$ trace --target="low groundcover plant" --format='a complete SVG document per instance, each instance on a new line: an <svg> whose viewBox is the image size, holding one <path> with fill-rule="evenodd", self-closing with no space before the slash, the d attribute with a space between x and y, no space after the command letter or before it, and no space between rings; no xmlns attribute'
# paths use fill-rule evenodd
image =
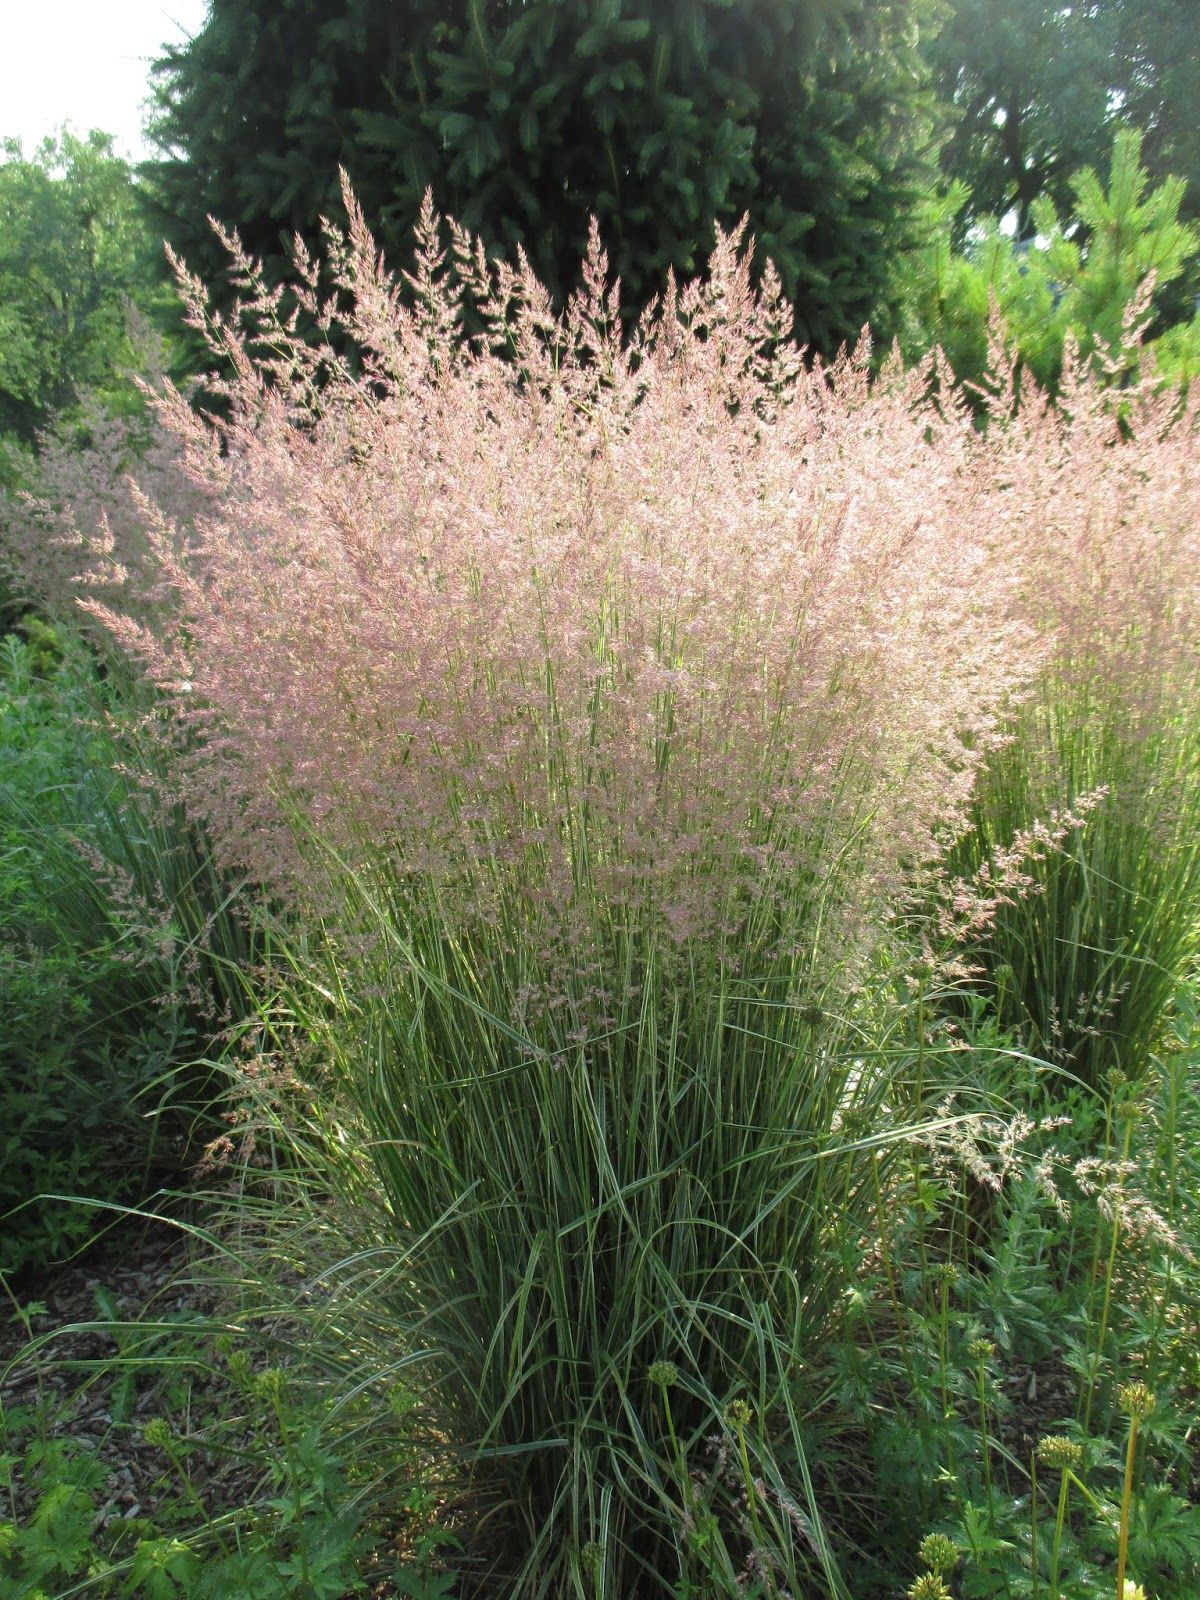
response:
<svg viewBox="0 0 1200 1600"><path fill-rule="evenodd" d="M200 286L180 272L192 319L224 362L211 417L169 391L158 407L192 482L188 527L143 495L144 555L126 558L106 528L87 541L94 609L131 649L178 718L182 780L222 859L304 918L328 968L295 989L357 1109L386 1211L362 1222L391 1246L398 1343L430 1350L448 1423L477 1464L484 1526L521 1528L512 1593L606 1595L845 1593L805 1452L808 1360L837 1324L852 1249L869 1248L881 1182L905 1132L893 1062L849 1042L856 993L965 822L975 774L1045 652L1029 614L1021 499L972 419L923 368L870 381L866 351L826 368L804 364L771 270L756 291L739 235L720 238L706 280L666 292L627 336L598 239L562 317L525 266L491 265L467 234L423 211L414 272L390 278L348 190L349 232L330 231L327 269L298 250L291 289L271 292L230 239L247 300L233 322L210 316ZM154 602L135 614L105 602L105 583Z"/></svg>

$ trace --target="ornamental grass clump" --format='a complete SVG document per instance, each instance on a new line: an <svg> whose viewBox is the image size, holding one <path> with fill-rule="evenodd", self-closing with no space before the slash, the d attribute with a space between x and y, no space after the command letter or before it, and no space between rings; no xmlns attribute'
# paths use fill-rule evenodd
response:
<svg viewBox="0 0 1200 1600"><path fill-rule="evenodd" d="M1018 546L1025 575L1022 613L1051 648L1007 744L991 752L972 804L972 827L956 850L957 866L969 874L1017 835L1056 813L1086 812L1086 822L1030 867L1033 890L998 908L979 953L992 981L1002 1024L1020 1032L1029 1048L1098 1090L1112 1068L1138 1078L1160 1038L1169 1003L1196 957L1200 913L1200 454L1196 449L1198 401L1159 391L1152 372L1140 384L1106 390L1069 351L1057 406L1032 395L1015 407L1012 385L999 384L986 437L999 493L995 526L1006 547Z"/></svg>
<svg viewBox="0 0 1200 1600"><path fill-rule="evenodd" d="M236 322L218 322L185 276L191 316L226 362L219 414L206 418L169 393L160 410L211 505L182 538L167 507L144 502L154 560L152 621L106 613L178 714L187 791L226 860L306 917L328 971L293 988L358 1110L381 1207L362 1206L364 1239L390 1251L399 1341L428 1348L450 1430L478 1463L493 1526L518 1526L513 1594L654 1595L697 1584L712 1594L842 1592L803 1442L811 1408L805 1360L837 1325L848 1260L871 1234L875 1177L906 1130L886 1124L892 1069L842 1038L851 995L966 817L974 772L1037 657L969 415L927 403L928 375L890 370L872 386L867 355L809 369L789 340L789 318L770 270L755 291L739 235L720 238L706 279L665 294L627 337L597 239L562 317L525 266L492 265L457 227L448 254L427 204L413 273L391 279L348 192L349 233L329 232L333 292L302 251L287 296L266 290L232 241L247 299Z"/></svg>

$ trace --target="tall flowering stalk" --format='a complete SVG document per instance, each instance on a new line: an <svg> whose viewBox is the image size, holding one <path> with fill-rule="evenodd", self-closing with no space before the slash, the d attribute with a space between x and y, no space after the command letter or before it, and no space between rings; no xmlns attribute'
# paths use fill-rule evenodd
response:
<svg viewBox="0 0 1200 1600"><path fill-rule="evenodd" d="M878 1168L888 1159L888 1069L840 1045L846 995L965 819L975 773L1036 657L988 458L966 412L928 402L929 373L889 370L871 386L866 353L811 370L796 352L773 274L755 291L739 235L719 238L707 279L666 293L627 337L598 239L563 317L525 267L493 266L453 224L449 255L427 204L413 273L391 279L348 191L349 233L328 233L333 294L302 252L288 296L267 291L231 239L248 300L236 324L210 318L199 286L182 276L192 318L226 360L219 419L198 416L173 393L160 406L202 501L184 530L144 497L154 607L146 619L92 603L143 662L190 734L182 754L190 796L227 859L320 923L331 968L314 1019L360 1110L383 1197L402 1327L437 1352L444 1401L527 1525L517 1592L668 1593L690 1572L729 1594L752 1572L777 1592L842 1591L801 1442L810 1405L803 1364L838 1316L845 1259L830 1241L869 1238ZM722 1417L738 1402L740 1472L723 1473ZM668 1437L648 1372L674 1372ZM738 1507L752 1477L754 1518Z"/></svg>

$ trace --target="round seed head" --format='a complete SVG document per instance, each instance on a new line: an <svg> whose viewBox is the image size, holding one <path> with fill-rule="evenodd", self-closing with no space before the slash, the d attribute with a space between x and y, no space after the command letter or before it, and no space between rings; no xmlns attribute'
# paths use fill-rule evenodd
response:
<svg viewBox="0 0 1200 1600"><path fill-rule="evenodd" d="M951 1600L950 1592L940 1574L930 1571L922 1574L914 1581L907 1593L908 1600Z"/></svg>
<svg viewBox="0 0 1200 1600"><path fill-rule="evenodd" d="M282 1369L275 1367L268 1367L254 1377L252 1388L256 1398L271 1403L279 1401L282 1397L284 1389L284 1375Z"/></svg>
<svg viewBox="0 0 1200 1600"><path fill-rule="evenodd" d="M1079 1442L1063 1435L1042 1437L1039 1441L1036 1452L1038 1461L1048 1467L1064 1470L1080 1466L1083 1459L1083 1448Z"/></svg>
<svg viewBox="0 0 1200 1600"><path fill-rule="evenodd" d="M1153 1413L1156 1403L1156 1397L1142 1381L1135 1382L1121 1386L1118 1391L1118 1402L1121 1409L1134 1421L1143 1422Z"/></svg>
<svg viewBox="0 0 1200 1600"><path fill-rule="evenodd" d="M844 1113L841 1120L841 1131L848 1140L854 1141L866 1137L872 1130L873 1119L870 1114L861 1109L851 1108Z"/></svg>
<svg viewBox="0 0 1200 1600"><path fill-rule="evenodd" d="M172 1433L170 1426L163 1417L154 1417L147 1422L143 1431L143 1436L146 1443L153 1448L164 1449L170 1444Z"/></svg>
<svg viewBox="0 0 1200 1600"><path fill-rule="evenodd" d="M678 1381L678 1372L674 1363L664 1360L656 1360L649 1368L647 1374L649 1382L664 1389L671 1387Z"/></svg>
<svg viewBox="0 0 1200 1600"><path fill-rule="evenodd" d="M925 1566L935 1573L946 1574L951 1573L957 1564L960 1552L952 1540L942 1533L931 1533L922 1540L918 1552L919 1558Z"/></svg>
<svg viewBox="0 0 1200 1600"><path fill-rule="evenodd" d="M715 1516L710 1512L699 1512L691 1519L687 1529L688 1544L694 1551L702 1551L711 1545L717 1534L719 1525Z"/></svg>
<svg viewBox="0 0 1200 1600"><path fill-rule="evenodd" d="M753 1419L753 1410L745 1400L738 1399L731 1402L725 1410L725 1419L728 1424L740 1432L749 1427Z"/></svg>

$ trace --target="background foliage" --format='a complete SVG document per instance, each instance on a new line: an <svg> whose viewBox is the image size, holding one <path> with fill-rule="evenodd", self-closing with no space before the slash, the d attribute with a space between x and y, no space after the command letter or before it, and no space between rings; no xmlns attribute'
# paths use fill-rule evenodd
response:
<svg viewBox="0 0 1200 1600"><path fill-rule="evenodd" d="M1184 216L1200 212L1200 154L1196 110L1200 100L1200 47L1190 0L1002 0L952 0L943 29L926 37L925 47L936 73L939 92L958 113L955 128L941 155L944 173L967 184L972 196L972 215L998 216L1015 207L1019 237L1029 233L1034 200L1047 196L1060 207L1070 201L1070 178L1080 167L1101 165L1117 128L1130 127L1144 131L1146 162L1153 177L1182 176L1186 181Z"/></svg>
<svg viewBox="0 0 1200 1600"><path fill-rule="evenodd" d="M193 1064L206 1055L214 1036L244 1010L244 972L252 962L252 944L227 885L215 874L201 836L161 793L161 753L138 733L139 712L122 703L113 681L100 679L86 646L31 619L24 639L10 634L0 645L0 1213L0 1274L41 1265L87 1239L96 1224L93 1212L44 1195L137 1200L153 1176L177 1175L214 1091L209 1070Z"/></svg>
<svg viewBox="0 0 1200 1600"><path fill-rule="evenodd" d="M155 314L165 317L171 302L159 247L145 217L129 165L115 155L111 138L95 131L84 140L65 132L25 157L18 142L5 140L0 165L0 487L28 476L38 432L76 417L85 391L110 411L127 413L141 406L129 376L160 368L165 357L161 334L150 319Z"/></svg>
<svg viewBox="0 0 1200 1600"><path fill-rule="evenodd" d="M859 331L881 294L890 257L907 235L907 215L929 172L938 117L917 43L917 26L933 13L930 1L794 0L730 4L727 0L618 0L422 3L215 0L206 28L162 62L156 135L165 155L146 169L164 232L214 286L225 264L202 220L209 213L237 225L248 247L278 277L293 231L313 242L320 214L336 215L336 168L345 166L386 252L402 254L424 190L510 261L520 245L553 295L564 295L586 246L589 214L598 217L627 308L640 308L663 284L668 267L689 274L708 256L715 222L728 227L748 210L763 255L771 256L796 304L800 337L826 351Z"/></svg>
<svg viewBox="0 0 1200 1600"><path fill-rule="evenodd" d="M1141 161L1141 135L1125 129L1115 135L1106 182L1090 167L1071 175L1071 211L1062 214L1048 195L1040 195L1030 208L1036 237L1020 242L994 218L977 221L965 243L957 243L960 219L970 210L971 197L962 182L923 202L927 241L899 266L898 338L910 361L939 345L959 379L978 385L983 380L997 332L1037 383L1052 392L1058 384L1068 339L1114 381L1124 381L1148 352L1167 379L1187 382L1200 364L1200 316L1172 316L1173 290L1193 273L1200 258L1200 228L1180 219L1185 181L1172 178L1152 187Z"/></svg>

